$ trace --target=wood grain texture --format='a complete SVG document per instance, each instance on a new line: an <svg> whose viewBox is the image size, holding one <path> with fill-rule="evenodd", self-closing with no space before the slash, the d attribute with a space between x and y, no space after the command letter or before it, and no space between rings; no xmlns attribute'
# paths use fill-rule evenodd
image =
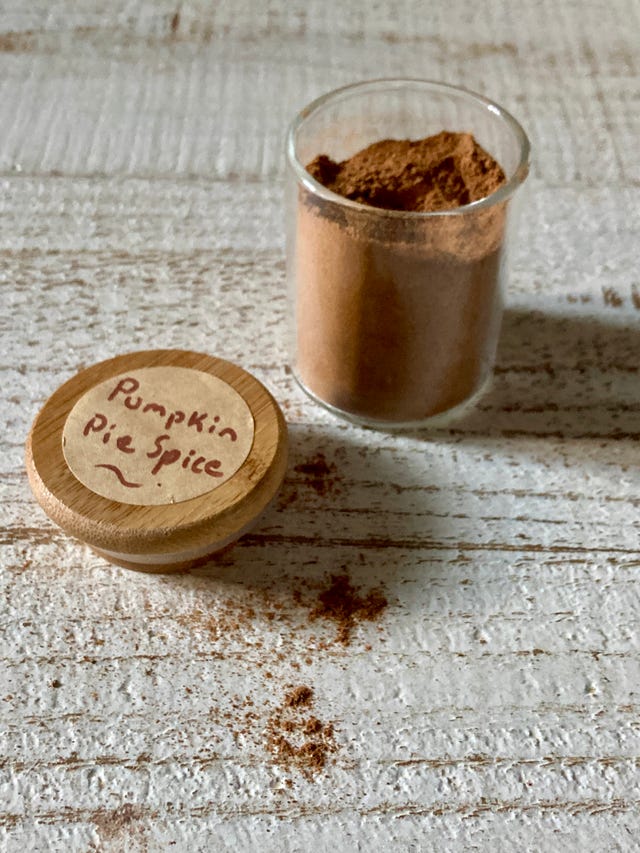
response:
<svg viewBox="0 0 640 853"><path fill-rule="evenodd" d="M57 2L5 5L0 21L0 172L1 570L0 577L0 847L4 850L401 850L633 851L640 828L640 698L639 404L640 282L637 273L639 9L631 0L522 4L394 1L378 4L299 2ZM393 436L342 424L301 396L288 373L282 215L282 143L288 119L315 95L354 80L396 74L441 79L483 92L512 110L532 136L534 168L523 213L493 385L474 412L450 430ZM282 405L290 426L291 454L283 491L258 528L216 563L182 577L145 576L113 568L51 524L31 498L23 463L23 444L34 416L50 392L85 365L149 345L201 350L239 363L263 381ZM338 749L321 775L311 779L282 769L265 748L266 724L288 685L310 683L319 719L333 721ZM309 617L311 604L295 594L302 581L315 591L341 570L364 590L382 584L390 604L381 622L357 625L350 647L334 643L334 626Z"/></svg>

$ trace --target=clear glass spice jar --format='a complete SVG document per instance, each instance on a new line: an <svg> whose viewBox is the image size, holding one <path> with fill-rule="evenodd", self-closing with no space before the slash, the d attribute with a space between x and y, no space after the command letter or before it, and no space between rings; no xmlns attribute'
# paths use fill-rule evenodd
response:
<svg viewBox="0 0 640 853"><path fill-rule="evenodd" d="M516 216L514 195L528 174L529 142L521 126L507 111L483 97L450 85L420 80L389 79L351 85L317 99L295 117L287 136L287 272L291 312L291 365L297 381L311 397L339 416L373 427L390 428L439 425L457 415L480 394L492 371L502 315L506 267ZM475 202L436 212L390 210L363 204L334 193L316 180L304 167L321 153L340 163L379 139L423 139L443 130L470 133L501 166L507 179L495 192Z"/></svg>

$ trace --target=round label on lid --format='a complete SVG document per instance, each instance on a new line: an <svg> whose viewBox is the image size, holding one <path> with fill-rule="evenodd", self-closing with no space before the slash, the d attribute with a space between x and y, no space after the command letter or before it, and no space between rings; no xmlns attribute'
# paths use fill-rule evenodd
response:
<svg viewBox="0 0 640 853"><path fill-rule="evenodd" d="M185 367L155 366L134 369L95 385L78 400L66 419L62 439L64 457L74 476L90 490L110 500L141 506L173 504L206 494L231 478L247 459L253 445L255 426L250 408L241 395L224 380L202 371Z"/></svg>

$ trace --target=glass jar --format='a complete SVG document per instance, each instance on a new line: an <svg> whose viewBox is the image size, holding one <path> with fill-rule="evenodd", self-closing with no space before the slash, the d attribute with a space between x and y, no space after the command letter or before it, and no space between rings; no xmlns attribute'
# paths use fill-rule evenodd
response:
<svg viewBox="0 0 640 853"><path fill-rule="evenodd" d="M487 99L457 87L420 80L389 79L351 85L321 97L300 112L291 125L287 139L287 272L291 310L291 365L297 381L311 397L336 414L359 423L379 428L439 425L453 417L477 397L492 373L502 314L506 263L515 217L514 194L528 174L529 142L521 126L509 113ZM467 205L436 212L386 210L352 201L329 190L310 175L305 166L321 153L340 163L379 139L421 139L444 130L469 133L501 165L507 180L493 194Z"/></svg>

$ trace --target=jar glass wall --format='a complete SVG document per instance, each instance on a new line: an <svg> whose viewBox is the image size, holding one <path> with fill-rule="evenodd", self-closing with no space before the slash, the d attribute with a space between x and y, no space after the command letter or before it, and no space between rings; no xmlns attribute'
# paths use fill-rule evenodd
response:
<svg viewBox="0 0 640 853"><path fill-rule="evenodd" d="M287 270L291 316L291 366L298 382L314 399L341 416L374 427L399 427L442 423L475 398L492 372L501 320L506 263L515 221L514 193L528 175L529 141L519 124L503 109L478 95L443 84L412 80L379 80L347 87L322 97L301 112L292 123L287 140ZM502 167L507 181L490 196L463 206L436 212L397 211L368 206L335 194L314 179L304 167L321 153L339 162L381 139L420 139L443 131L468 132Z"/></svg>

